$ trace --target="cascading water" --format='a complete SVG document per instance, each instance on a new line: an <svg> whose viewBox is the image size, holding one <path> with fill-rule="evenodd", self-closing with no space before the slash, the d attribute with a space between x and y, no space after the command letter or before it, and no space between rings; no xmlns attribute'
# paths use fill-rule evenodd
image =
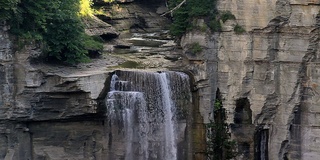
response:
<svg viewBox="0 0 320 160"><path fill-rule="evenodd" d="M111 145L120 151L113 154L112 158L122 157L118 159L133 160L173 160L182 159L179 153L178 143L184 144L185 126L185 107L191 104L191 96L189 86L188 75L177 72L164 72L160 73L138 72L120 71L112 76L110 90L106 98L106 103L108 111L108 117L116 131L121 133L112 136L114 141ZM122 150L117 148L121 148L122 143ZM114 138L116 136L119 138Z"/></svg>
<svg viewBox="0 0 320 160"><path fill-rule="evenodd" d="M106 104L108 108L108 115L112 120L116 120L121 121L125 135L126 147L125 156L125 160L133 160L133 146L135 133L134 118L134 113L138 108L138 123L139 125L137 130L139 138L139 143L141 144L139 153L140 159L148 159L147 154L147 140L146 135L148 131L148 126L146 126L147 121L146 120L146 105L143 93L139 92L129 91L125 91L130 88L130 84L126 81L120 81L117 75L115 73L112 77L110 87L110 91L107 96L106 100Z"/></svg>
<svg viewBox="0 0 320 160"><path fill-rule="evenodd" d="M170 90L170 85L167 78L165 73L162 73L159 75L160 79L160 87L162 90L162 100L164 112L165 128L165 143L166 141L165 148L165 159L176 160L177 158L177 150L175 141L176 141L175 129L174 125L175 121L173 115L174 107L172 99L169 97L171 97Z"/></svg>

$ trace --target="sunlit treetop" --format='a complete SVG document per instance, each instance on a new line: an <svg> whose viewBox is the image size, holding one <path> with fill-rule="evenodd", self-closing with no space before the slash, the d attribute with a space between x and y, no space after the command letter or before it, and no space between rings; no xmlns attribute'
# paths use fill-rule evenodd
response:
<svg viewBox="0 0 320 160"><path fill-rule="evenodd" d="M93 9L91 7L93 3L92 0L80 0L80 4L79 15L82 17L91 17L93 14Z"/></svg>

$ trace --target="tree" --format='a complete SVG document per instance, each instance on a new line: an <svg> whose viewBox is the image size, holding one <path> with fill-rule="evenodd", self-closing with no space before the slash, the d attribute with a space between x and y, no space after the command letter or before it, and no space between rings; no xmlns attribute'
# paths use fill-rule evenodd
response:
<svg viewBox="0 0 320 160"><path fill-rule="evenodd" d="M85 36L84 27L81 20L80 13L87 14L91 14L87 8L80 10L80 3L86 7L91 4L91 0L20 0L4 0L6 3L0 2L0 9L3 8L7 11L6 14L0 12L0 16L5 17L11 27L11 32L20 38L18 39L31 40L41 44L45 59L49 61L61 61L70 64L75 64L81 62L88 61L88 41L91 42L92 38L86 35ZM90 50L93 46L89 44Z"/></svg>
<svg viewBox="0 0 320 160"><path fill-rule="evenodd" d="M214 123L212 120L208 125L208 134L207 139L208 137L207 150L208 158L211 160L225 160L234 158L237 154L236 149L236 142L232 140L230 140L230 135L228 125L225 121L226 119L225 110L223 107L220 96L218 91L216 100L214 106Z"/></svg>
<svg viewBox="0 0 320 160"><path fill-rule="evenodd" d="M8 20L15 11L16 13L17 6L17 2L18 4L19 0L1 0L0 3L0 20Z"/></svg>
<svg viewBox="0 0 320 160"><path fill-rule="evenodd" d="M173 22L170 28L170 33L175 36L181 36L187 30L191 28L192 28L192 23L193 19L198 18L204 18L209 27L210 27L209 23L211 22L209 21L215 20L217 12L216 5L216 1L218 0L169 0L169 9L171 10L162 15L165 15L171 13L172 18Z"/></svg>

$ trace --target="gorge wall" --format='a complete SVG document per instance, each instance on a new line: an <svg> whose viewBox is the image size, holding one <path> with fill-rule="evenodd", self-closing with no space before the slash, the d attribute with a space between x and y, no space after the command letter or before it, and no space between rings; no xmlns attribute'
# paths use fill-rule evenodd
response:
<svg viewBox="0 0 320 160"><path fill-rule="evenodd" d="M319 124L316 119L319 115L318 110L318 74L319 38L319 19L320 1L271 0L267 1L243 1L229 0L225 1L218 1L218 11L229 11L236 16L236 20L227 20L222 26L222 32L218 34L209 34L196 30L188 32L182 39L181 45L190 62L190 69L195 71L195 78L199 86L205 86L200 93L212 93L199 96L200 104L200 112L204 119L210 118L210 107L214 98L214 91L217 87L222 94L223 104L227 111L227 121L230 125L232 137L238 142L239 159L317 159L319 155L318 141L319 137ZM206 49L196 56L191 55L189 46L194 43L198 43ZM233 30L237 23L247 31L244 33L237 33ZM197 24L200 26L204 24L199 20Z"/></svg>
<svg viewBox="0 0 320 160"><path fill-rule="evenodd" d="M320 159L319 139L320 131L319 113L320 99L319 92L319 54L320 0L220 0L217 7L219 11L229 11L236 16L236 20L228 20L222 24L222 32L218 33L196 30L189 31L182 37L180 45L182 50L177 49L156 55L148 53L150 56L135 54L137 59L147 62L146 57L162 64L155 66L144 66L147 71L172 70L186 71L191 77L192 83L193 107L188 111L186 124L190 125L183 138L188 142L181 144L188 146L188 151L180 151L189 159L205 160L206 146L205 125L213 119L213 108L217 87L221 91L223 105L227 111L227 119L233 139L237 142L240 155L236 159L278 160L297 159L307 160ZM11 160L40 160L44 159L55 160L67 159L86 160L104 160L117 152L111 149L109 124L106 118L106 106L104 100L110 88L111 74L116 70L115 66L124 62L121 58L105 55L102 59L96 59L91 63L70 67L38 64L29 60L40 54L39 47L31 44L19 50L15 50L15 42L8 32L9 27L3 22L0 27L0 159ZM120 8L121 14L110 19L101 15L97 17L109 22L119 31L124 33L128 31L149 32L160 29L156 26L168 23L167 19L156 14L157 10L165 5L163 1L155 0L151 8L146 0L140 0L136 3L128 0ZM192 43L199 43L203 49L201 53L194 54L189 50ZM247 31L240 34L233 31L237 23ZM113 42L117 46L126 46L126 42ZM199 19L196 25L205 26L204 21ZM175 60L162 59L173 55ZM102 27L103 32L94 32L108 35ZM118 35L112 29L112 35ZM114 157L124 156L120 154Z"/></svg>
<svg viewBox="0 0 320 160"><path fill-rule="evenodd" d="M318 159L320 151L318 147L319 124L316 119L318 112L318 75L317 71L318 65L319 47L319 1L304 1L284 0L262 1L220 1L218 6L219 10L229 10L235 15L237 23L244 27L247 33L238 35L230 30L235 23L231 21L226 22L221 33L218 38L218 86L224 98L223 104L228 110L228 121L231 125L231 130L233 137L238 140L239 150L242 154L242 159L285 159Z"/></svg>

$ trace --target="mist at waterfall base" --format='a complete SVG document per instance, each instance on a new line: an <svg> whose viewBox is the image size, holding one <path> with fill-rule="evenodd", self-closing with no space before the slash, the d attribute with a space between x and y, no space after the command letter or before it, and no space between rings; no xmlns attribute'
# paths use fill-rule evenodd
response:
<svg viewBox="0 0 320 160"><path fill-rule="evenodd" d="M191 95L189 82L189 78L186 74L179 72L162 72L160 73L146 72L119 71L112 75L110 86L110 91L106 97L107 115L109 122L109 130L111 130L109 138L109 144L113 150L108 157L112 159L137 160L173 160L184 159L186 150L185 129L186 131L186 111L191 104Z"/></svg>

